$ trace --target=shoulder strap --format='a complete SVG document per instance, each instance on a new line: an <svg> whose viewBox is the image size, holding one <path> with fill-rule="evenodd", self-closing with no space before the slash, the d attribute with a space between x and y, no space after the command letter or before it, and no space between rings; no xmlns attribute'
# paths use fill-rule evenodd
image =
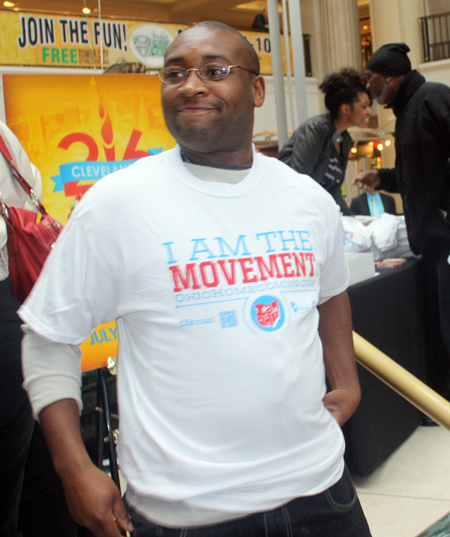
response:
<svg viewBox="0 0 450 537"><path fill-rule="evenodd" d="M12 174L15 180L18 181L22 188L28 195L40 213L44 215L47 215L45 208L37 197L34 191L25 179L20 173L14 164L9 150L3 138L0 133L0 151L11 167L13 172Z"/></svg>

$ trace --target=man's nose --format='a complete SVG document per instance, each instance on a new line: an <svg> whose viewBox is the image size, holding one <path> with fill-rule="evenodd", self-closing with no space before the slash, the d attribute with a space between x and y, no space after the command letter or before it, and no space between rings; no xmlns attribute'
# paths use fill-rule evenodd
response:
<svg viewBox="0 0 450 537"><path fill-rule="evenodd" d="M193 95L199 93L203 93L210 90L209 89L204 80L200 78L199 74L197 69L189 69L188 78L180 84L179 91L187 95Z"/></svg>

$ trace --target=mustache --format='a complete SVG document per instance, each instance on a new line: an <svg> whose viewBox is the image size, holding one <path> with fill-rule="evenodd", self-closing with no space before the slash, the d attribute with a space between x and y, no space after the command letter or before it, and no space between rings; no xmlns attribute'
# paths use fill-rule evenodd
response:
<svg viewBox="0 0 450 537"><path fill-rule="evenodd" d="M197 98L184 98L183 100L177 103L176 110L182 110L186 108L193 108L200 107L198 108L217 109L222 110L223 106L220 101L208 101Z"/></svg>

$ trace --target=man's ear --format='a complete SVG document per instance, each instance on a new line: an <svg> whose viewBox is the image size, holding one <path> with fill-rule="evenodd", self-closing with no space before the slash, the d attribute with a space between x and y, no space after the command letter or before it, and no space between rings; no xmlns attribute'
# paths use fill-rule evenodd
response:
<svg viewBox="0 0 450 537"><path fill-rule="evenodd" d="M253 81L254 95L254 100L253 98L254 105L257 109L263 105L265 97L265 78L261 75L257 75Z"/></svg>

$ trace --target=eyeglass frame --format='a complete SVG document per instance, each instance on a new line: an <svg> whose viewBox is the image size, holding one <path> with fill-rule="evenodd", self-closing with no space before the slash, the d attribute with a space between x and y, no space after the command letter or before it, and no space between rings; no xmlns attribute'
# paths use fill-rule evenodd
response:
<svg viewBox="0 0 450 537"><path fill-rule="evenodd" d="M244 70L256 76L259 76L256 72L239 65L230 65L219 63L209 63L204 65L199 68L194 68L186 69L180 66L165 67L158 72L158 77L161 82L165 84L172 85L180 84L184 82L189 78L191 71L196 71L199 78L204 81L211 82L217 82L222 80L226 78L230 73L232 68L239 68ZM209 66L227 67L226 74L222 77L216 80L210 79L204 77L200 74L200 70ZM180 80L174 82L164 81L162 73L166 70L170 69L180 69L181 73L185 71L187 76Z"/></svg>

